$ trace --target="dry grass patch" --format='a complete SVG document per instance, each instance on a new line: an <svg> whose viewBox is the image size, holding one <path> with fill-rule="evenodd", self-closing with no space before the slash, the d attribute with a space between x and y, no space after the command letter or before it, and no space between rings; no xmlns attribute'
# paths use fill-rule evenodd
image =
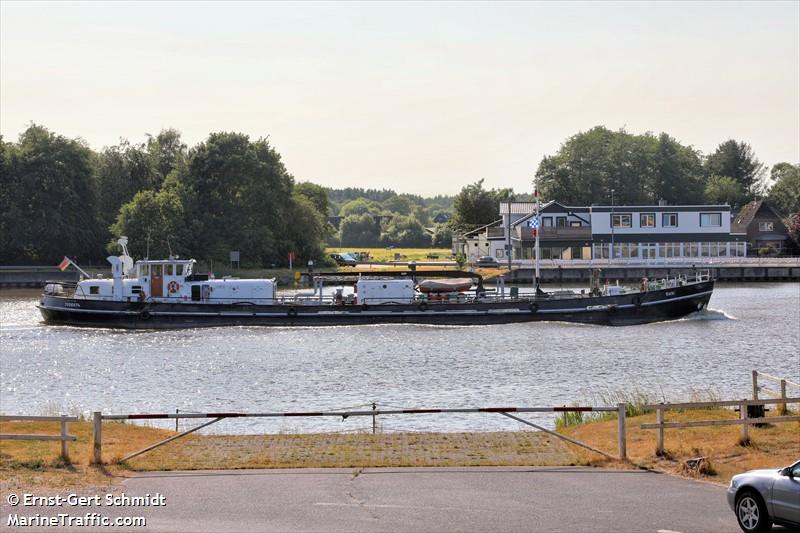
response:
<svg viewBox="0 0 800 533"><path fill-rule="evenodd" d="M89 465L92 446L92 425L88 420L69 423L69 434L76 436L78 440L69 443L70 464L66 464L60 457L60 441L0 440L0 488L7 490L25 488L41 488L66 489L93 486L110 486L116 483L118 477L124 476L124 469L113 466L98 468ZM170 431L119 423L105 423L103 427L105 458L122 457L124 453L147 446L170 435ZM0 422L0 433L56 435L60 433L59 422Z"/></svg>
<svg viewBox="0 0 800 533"><path fill-rule="evenodd" d="M403 261L419 261L423 262L432 261L452 261L452 250L448 248L395 248L391 249L379 248L349 247L330 247L325 250L326 255L334 253L361 252L365 252L369 253L370 260L377 262L385 262L394 261L397 253ZM428 259L428 255L435 256L439 256L435 259Z"/></svg>
<svg viewBox="0 0 800 533"><path fill-rule="evenodd" d="M627 418L627 452L630 460L640 466L658 469L676 474L695 477L698 473L685 467L685 460L698 457L707 457L703 478L727 484L732 476L750 469L785 466L800 458L800 422L792 422L773 424L763 428L750 427L750 446L739 446L740 425L672 429L665 429L665 456L659 457L655 454L657 430L640 429L641 423L655 423L655 413ZM605 450L616 450L617 436L617 419L579 425L560 429L563 433ZM729 409L703 409L705 410L665 411L665 421L689 421L735 419L739 414ZM597 464L592 454L582 451L576 452L586 461Z"/></svg>

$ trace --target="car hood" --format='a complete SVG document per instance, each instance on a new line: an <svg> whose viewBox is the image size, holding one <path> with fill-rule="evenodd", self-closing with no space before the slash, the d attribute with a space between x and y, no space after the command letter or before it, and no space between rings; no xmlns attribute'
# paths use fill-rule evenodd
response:
<svg viewBox="0 0 800 533"><path fill-rule="evenodd" d="M750 477L773 478L779 476L780 469L759 469L745 472L734 477L738 478L745 477Z"/></svg>

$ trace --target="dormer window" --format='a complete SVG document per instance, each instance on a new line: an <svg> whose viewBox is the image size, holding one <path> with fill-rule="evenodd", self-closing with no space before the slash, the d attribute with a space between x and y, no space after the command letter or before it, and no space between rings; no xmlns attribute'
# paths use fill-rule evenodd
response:
<svg viewBox="0 0 800 533"><path fill-rule="evenodd" d="M721 227L721 213L700 213L700 227Z"/></svg>
<svg viewBox="0 0 800 533"><path fill-rule="evenodd" d="M766 222L762 221L763 222L759 222L758 227L760 232L774 231L774 222L768 221L770 222Z"/></svg>

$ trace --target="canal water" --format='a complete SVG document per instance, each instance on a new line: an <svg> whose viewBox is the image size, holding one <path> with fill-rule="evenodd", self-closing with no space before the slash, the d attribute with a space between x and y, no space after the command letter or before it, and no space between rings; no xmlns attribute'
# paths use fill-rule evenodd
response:
<svg viewBox="0 0 800 533"><path fill-rule="evenodd" d="M173 412L330 410L354 407L406 407L544 406L583 403L601 404L622 394L645 393L658 400L686 400L699 397L743 398L749 395L752 368L800 382L800 283L760 283L717 286L708 309L683 320L622 328L552 323L457 327L391 325L324 328L221 328L159 332L134 332L41 325L36 292L0 292L0 413L13 414ZM456 416L392 416L377 420L383 430L473 431L518 429L519 424L498 415L471 414ZM265 433L311 431L351 431L371 427L371 418L321 419L231 419L208 428L227 433ZM530 418L552 426L550 414Z"/></svg>

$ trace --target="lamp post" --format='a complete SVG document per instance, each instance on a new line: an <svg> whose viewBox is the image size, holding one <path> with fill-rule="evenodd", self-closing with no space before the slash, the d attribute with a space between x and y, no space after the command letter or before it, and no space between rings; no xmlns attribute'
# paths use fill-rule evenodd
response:
<svg viewBox="0 0 800 533"><path fill-rule="evenodd" d="M611 192L611 215L610 219L611 225L611 242L610 255L609 253L610 258L610 262L612 262L614 258L614 218L613 220L614 212L614 195L615 191L612 187Z"/></svg>

